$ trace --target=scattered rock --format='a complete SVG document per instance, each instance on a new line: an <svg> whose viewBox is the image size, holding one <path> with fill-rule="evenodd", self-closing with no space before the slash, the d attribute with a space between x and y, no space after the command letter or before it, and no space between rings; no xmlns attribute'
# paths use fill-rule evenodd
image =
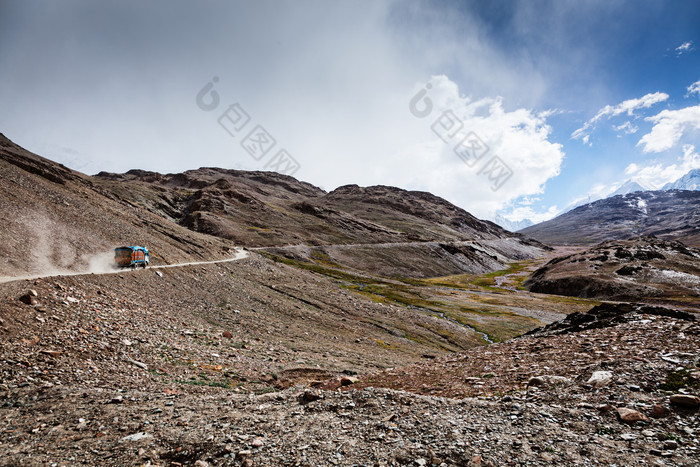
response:
<svg viewBox="0 0 700 467"><path fill-rule="evenodd" d="M231 339L233 336L231 332L229 331L224 331L222 334L222 335L224 338Z"/></svg>
<svg viewBox="0 0 700 467"><path fill-rule="evenodd" d="M654 418L662 418L667 417L671 413L669 409L666 407L662 405L657 404L655 405L654 405L651 412L651 416Z"/></svg>
<svg viewBox="0 0 700 467"><path fill-rule="evenodd" d="M607 385L611 381L613 376L612 372L608 371L595 371L592 375L590 379L585 384L591 385L595 388L599 388Z"/></svg>
<svg viewBox="0 0 700 467"><path fill-rule="evenodd" d="M126 436L121 439L120 442L125 442L129 441L134 442L138 441L142 439L150 438L153 436L152 435L142 432L138 432L131 435Z"/></svg>
<svg viewBox="0 0 700 467"><path fill-rule="evenodd" d="M340 386L348 386L357 383L359 380L359 378L351 376L344 376L340 378Z"/></svg>
<svg viewBox="0 0 700 467"><path fill-rule="evenodd" d="M682 394L675 394L670 397L671 404L692 408L700 407L700 397L692 395Z"/></svg>
<svg viewBox="0 0 700 467"><path fill-rule="evenodd" d="M37 296L35 291L31 291L19 297L19 301L21 301L21 302L29 305L33 305L37 304L37 300L36 298ZM34 292L34 294L30 293Z"/></svg>
<svg viewBox="0 0 700 467"><path fill-rule="evenodd" d="M255 448L259 448L263 446L264 442L263 438L259 437L256 437L250 444L251 446Z"/></svg>
<svg viewBox="0 0 700 467"><path fill-rule="evenodd" d="M128 362L136 366L145 370L148 370L148 365L144 363L138 361L132 360L128 360Z"/></svg>
<svg viewBox="0 0 700 467"><path fill-rule="evenodd" d="M678 444L677 441L673 440L666 440L665 442L664 440L663 448L666 450L674 450L678 448Z"/></svg>
<svg viewBox="0 0 700 467"><path fill-rule="evenodd" d="M571 384L571 380L565 377L554 375L543 375L539 376L531 377L528 381L527 386L551 386L564 385Z"/></svg>
<svg viewBox="0 0 700 467"><path fill-rule="evenodd" d="M633 409L628 408L624 407L618 407L617 410L618 415L621 421L628 423L634 423L640 421L646 421L649 419L643 414Z"/></svg>

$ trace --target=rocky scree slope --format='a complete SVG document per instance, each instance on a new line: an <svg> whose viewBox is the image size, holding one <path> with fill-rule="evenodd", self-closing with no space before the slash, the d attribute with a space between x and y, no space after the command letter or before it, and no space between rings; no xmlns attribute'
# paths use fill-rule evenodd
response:
<svg viewBox="0 0 700 467"><path fill-rule="evenodd" d="M607 240L626 239L643 235L651 235L670 240L678 240L692 246L700 246L700 191L672 190L668 191L646 191L611 197L578 207L551 220L520 230L519 233L550 245L588 245Z"/></svg>
<svg viewBox="0 0 700 467"><path fill-rule="evenodd" d="M603 242L596 246L574 254L555 258L534 272L524 284L532 292L592 298L623 300L643 300L669 303L678 302L678 306L699 307L697 298L700 294L700 249L688 247L681 242L664 240L653 237L639 237L634 239Z"/></svg>
<svg viewBox="0 0 700 467"><path fill-rule="evenodd" d="M339 391L320 390L354 382L345 375L317 385L331 372L313 371L313 357L341 369L361 353L366 356L371 340L359 343L360 349L339 354L333 344L322 355L319 348L331 342L332 330L295 341L304 346L317 340L319 349L291 356L288 338L280 338L280 329L267 329L263 321L253 328L257 312L247 309L199 317L193 301L191 314L165 306L155 311L126 299L118 310L101 303L115 301L113 280L131 289L138 281L193 282L193 277L225 274L230 265L210 265L205 268L166 271L161 279L148 270L123 275L61 278L33 283L40 305L17 304L15 297L28 284L14 283L0 287L13 299L2 307L22 306L1 324L15 337L1 348L4 387L0 387L0 465L88 464L93 465L285 465L482 466L521 465L695 465L700 447L700 368L700 328L694 316L656 307L606 305L604 311L591 311L602 326L576 327L578 322L542 330L538 334L436 358L427 363L397 367L363 377ZM277 275L276 265L267 263L245 266L243 276L271 267L267 281ZM377 362L390 363L390 353L377 346ZM352 310L343 307L345 319L352 320ZM293 378L273 392L277 381ZM226 338L221 329L230 330L234 338ZM354 340L337 346L350 349ZM293 358L309 359L304 366ZM208 323L216 315L221 322Z"/></svg>

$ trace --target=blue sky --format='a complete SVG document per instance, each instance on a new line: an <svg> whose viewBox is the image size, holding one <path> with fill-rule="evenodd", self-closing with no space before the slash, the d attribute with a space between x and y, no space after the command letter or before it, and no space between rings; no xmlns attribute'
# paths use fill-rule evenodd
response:
<svg viewBox="0 0 700 467"><path fill-rule="evenodd" d="M629 178L655 189L700 165L700 83L700 23L700 3L689 1L414 1L410 0L205 2L163 1L142 2L69 0L54 2L0 1L0 131L28 149L87 173L140 169L174 172L205 166L261 170L281 170L329 190L348 183L390 185L433 192L484 218L547 219L579 201L607 195ZM248 143L261 127L271 144L255 153ZM415 107L429 101L431 111L424 115Z"/></svg>

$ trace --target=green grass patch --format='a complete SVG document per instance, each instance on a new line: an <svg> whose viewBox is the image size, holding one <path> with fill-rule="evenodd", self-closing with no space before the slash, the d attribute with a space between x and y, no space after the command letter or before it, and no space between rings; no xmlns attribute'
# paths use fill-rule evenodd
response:
<svg viewBox="0 0 700 467"><path fill-rule="evenodd" d="M681 369L682 370L673 371L668 374L664 382L659 387L664 390L675 391L682 388L691 387L700 387L700 382L692 378L687 370Z"/></svg>

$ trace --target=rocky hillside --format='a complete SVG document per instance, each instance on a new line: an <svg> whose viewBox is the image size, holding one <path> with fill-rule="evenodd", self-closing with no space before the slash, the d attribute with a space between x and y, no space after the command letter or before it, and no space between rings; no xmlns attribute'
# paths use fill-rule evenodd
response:
<svg viewBox="0 0 700 467"><path fill-rule="evenodd" d="M640 237L634 239L603 242L594 247L572 254L555 258L534 272L525 284L533 292L592 298L624 300L640 300L671 301L700 295L700 249L686 247L682 242L663 240L652 237Z"/></svg>
<svg viewBox="0 0 700 467"><path fill-rule="evenodd" d="M327 263L388 276L426 277L463 273L480 273L504 268L508 263L541 255L545 246L509 232L490 222L477 219L467 212L432 194L384 186L362 188L356 185L343 186L329 193L288 176L270 172L247 172L203 167L180 174L160 174L135 170L122 174L99 173L94 180L119 199L139 206L191 229L227 239L244 246L266 248L269 252L304 261L322 259Z"/></svg>
<svg viewBox="0 0 700 467"><path fill-rule="evenodd" d="M233 245L276 248L273 253L308 261L322 256L332 263L378 274L421 277L469 272L478 273L500 269L510 262L542 254L543 246L506 231L492 223L478 220L465 211L429 193L407 191L396 188L346 186L329 193L291 177L271 172L250 172L205 168L167 175L137 170L121 174L101 173L93 177L78 173L23 149L0 135L0 190L4 199L0 211L6 221L0 240L0 277L29 275L42 272L71 270L94 271L96 262L107 264L110 250L120 244L144 244L152 250L155 264L196 259L213 259L228 255Z"/></svg>
<svg viewBox="0 0 700 467"><path fill-rule="evenodd" d="M652 235L662 238L679 240L689 245L700 246L700 192L696 191L672 190L670 191L646 191L611 197L578 207L551 220L523 229L519 233L550 245L590 245L606 240L625 239L641 235Z"/></svg>
<svg viewBox="0 0 700 467"><path fill-rule="evenodd" d="M162 270L162 278L153 270L0 284L4 300L0 307L0 421L0 465L184 465L209 466L346 465L426 466L577 465L694 465L700 448L698 414L700 328L694 315L656 307L609 306L591 311L591 319L568 320L526 337L456 353L447 353L457 339L470 337L449 321L421 316L414 310L383 305L347 293L323 279L252 256L240 262ZM404 337L402 329L429 339L424 343ZM30 289L36 292L33 305L20 300Z"/></svg>
<svg viewBox="0 0 700 467"><path fill-rule="evenodd" d="M153 252L152 261L159 264L201 259L212 259L228 255L233 246L232 242L189 230L113 194L94 179L24 150L0 133L0 214L3 224L0 234L0 276L15 276L72 270L92 271L107 266L114 247L124 244L140 244L148 246Z"/></svg>

